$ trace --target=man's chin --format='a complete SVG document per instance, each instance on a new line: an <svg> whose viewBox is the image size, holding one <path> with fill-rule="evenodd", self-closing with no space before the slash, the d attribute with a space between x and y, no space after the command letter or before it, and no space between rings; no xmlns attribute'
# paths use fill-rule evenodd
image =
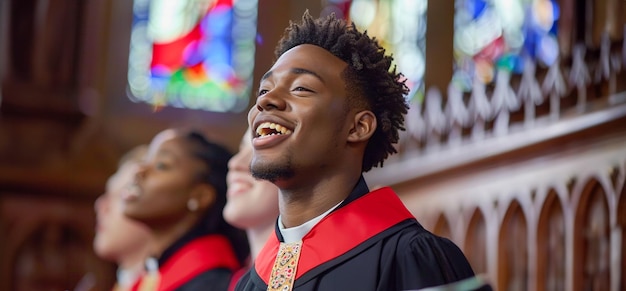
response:
<svg viewBox="0 0 626 291"><path fill-rule="evenodd" d="M294 176L294 171L290 168L284 167L286 168L280 168L258 167L252 167L251 172L253 177L260 180L265 180L275 184L280 181L289 179Z"/></svg>

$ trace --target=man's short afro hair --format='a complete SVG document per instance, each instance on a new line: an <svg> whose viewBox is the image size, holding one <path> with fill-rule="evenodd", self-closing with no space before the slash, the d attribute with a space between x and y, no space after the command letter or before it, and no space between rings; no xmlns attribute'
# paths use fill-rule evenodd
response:
<svg viewBox="0 0 626 291"><path fill-rule="evenodd" d="M378 43L376 39L358 31L353 22L350 26L342 19L337 19L334 14L315 20L307 11L303 14L302 23L291 22L277 46L275 52L276 59L290 49L303 44L310 44L318 46L328 51L348 64L347 69L343 74L352 106L361 106L373 112L377 118L378 126L367 145L362 166L362 171L367 172L373 167L382 166L384 161L389 155L397 152L393 145L399 141L399 130L404 130L404 116L407 112L408 106L405 97L409 90L405 83L405 79L401 73L396 73L395 65L391 70L392 57L385 55L385 51Z"/></svg>

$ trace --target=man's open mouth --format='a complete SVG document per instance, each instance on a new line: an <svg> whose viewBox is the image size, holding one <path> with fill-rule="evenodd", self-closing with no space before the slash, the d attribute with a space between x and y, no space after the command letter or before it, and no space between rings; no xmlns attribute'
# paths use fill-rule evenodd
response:
<svg viewBox="0 0 626 291"><path fill-rule="evenodd" d="M293 131L279 124L274 123L270 122L262 122L256 129L256 137L263 137L267 136L278 135L291 134L292 132Z"/></svg>

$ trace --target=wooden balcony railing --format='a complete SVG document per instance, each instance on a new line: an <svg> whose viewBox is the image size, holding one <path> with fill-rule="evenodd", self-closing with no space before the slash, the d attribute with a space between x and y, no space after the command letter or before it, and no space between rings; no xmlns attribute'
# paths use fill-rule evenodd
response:
<svg viewBox="0 0 626 291"><path fill-rule="evenodd" d="M622 43L611 43L606 36L599 50L586 53L588 49L582 44L575 47L571 57L548 68L538 67L533 60L526 60L524 72L520 75L513 75L505 70L498 70L496 80L493 84L484 84L478 79L474 81L472 91L468 93L460 92L452 82L448 87L445 95L436 87L429 88L424 101L412 100L406 119L406 130L402 135L397 148L399 153L391 157L382 169L375 169L368 179L376 184L394 184L485 159L565 136L617 120L626 116L626 75L622 69L626 64L626 45Z"/></svg>

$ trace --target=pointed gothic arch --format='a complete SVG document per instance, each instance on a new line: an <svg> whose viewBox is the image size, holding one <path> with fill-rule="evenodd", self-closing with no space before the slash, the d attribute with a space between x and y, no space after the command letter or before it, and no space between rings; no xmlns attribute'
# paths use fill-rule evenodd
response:
<svg viewBox="0 0 626 291"><path fill-rule="evenodd" d="M441 213L437 219L433 229L433 233L439 236L444 237L450 239L452 239L452 234L449 222L445 215L446 214Z"/></svg>
<svg viewBox="0 0 626 291"><path fill-rule="evenodd" d="M617 208L617 222L618 226L621 231L620 246L621 244L621 264L620 266L622 274L625 274L622 272L626 272L626 181L625 181L621 191L620 195L618 196L619 200ZM622 290L626 289L626 275L622 275L619 283L618 290Z"/></svg>
<svg viewBox="0 0 626 291"><path fill-rule="evenodd" d="M565 221L563 207L561 202L556 192L551 190L544 201L539 217L537 233L537 290L541 291L546 290L565 290L566 254L566 244Z"/></svg>
<svg viewBox="0 0 626 291"><path fill-rule="evenodd" d="M574 226L574 254L582 254L580 255L574 255L574 286L575 290L608 290L610 286L610 221L606 190L602 186L597 180L593 179L586 183L580 194L580 198L577 205Z"/></svg>
<svg viewBox="0 0 626 291"><path fill-rule="evenodd" d="M467 228L464 252L476 274L482 274L487 273L487 250L486 252L487 244L487 229L484 215L479 208L476 208L471 217Z"/></svg>
<svg viewBox="0 0 626 291"><path fill-rule="evenodd" d="M521 206L517 200L513 200L510 204L503 219L499 235L498 262L498 280L496 289L501 290L528 290L528 226L527 219Z"/></svg>

